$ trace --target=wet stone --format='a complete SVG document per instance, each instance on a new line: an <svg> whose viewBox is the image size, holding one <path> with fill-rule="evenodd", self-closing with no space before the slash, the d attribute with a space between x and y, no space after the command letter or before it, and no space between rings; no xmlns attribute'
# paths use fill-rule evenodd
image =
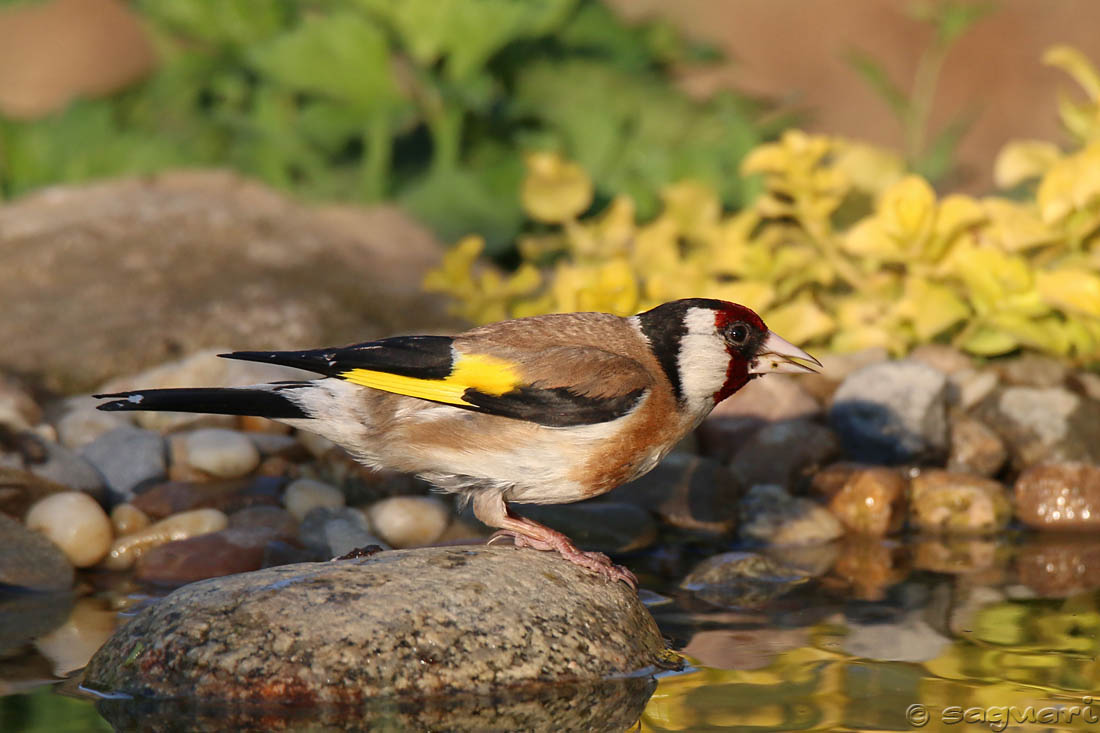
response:
<svg viewBox="0 0 1100 733"><path fill-rule="evenodd" d="M133 427L121 427L104 434L81 449L81 455L89 461L105 479L111 505L132 500L138 487L166 476L167 464L165 442L158 433Z"/></svg>
<svg viewBox="0 0 1100 733"><path fill-rule="evenodd" d="M1100 463L1100 404L1062 388L1009 387L995 394L976 408L976 416L998 432L1009 446L1014 468L1019 471L1036 464L1075 461Z"/></svg>
<svg viewBox="0 0 1100 733"><path fill-rule="evenodd" d="M995 538L979 537L923 537L916 541L912 549L915 567L921 569L943 574L971 574L990 571L995 568L1006 566L1010 556L1008 548Z"/></svg>
<svg viewBox="0 0 1100 733"><path fill-rule="evenodd" d="M1003 441L997 433L980 420L966 415L956 415L951 418L951 431L950 446L947 469L953 471L967 472L989 477L996 475L1008 460L1008 451Z"/></svg>
<svg viewBox="0 0 1100 733"><path fill-rule="evenodd" d="M872 365L851 374L835 392L829 415L830 423L839 435L848 456L854 460L872 463L888 464L937 459L946 453L948 437L946 409L947 395L947 381L944 374L920 362L906 360Z"/></svg>
<svg viewBox="0 0 1100 733"><path fill-rule="evenodd" d="M311 510L299 524L299 540L304 547L312 552L316 559L328 559L341 556L357 548L372 545L387 547L384 542L373 533L365 516L360 510L346 507L327 507L321 506Z"/></svg>
<svg viewBox="0 0 1100 733"><path fill-rule="evenodd" d="M884 599L889 588L903 580L908 572L898 545L895 541L864 535L850 535L839 544L837 557L831 568L830 579L839 580L846 586L848 594L855 599L865 601L880 601Z"/></svg>
<svg viewBox="0 0 1100 733"><path fill-rule="evenodd" d="M107 515L99 504L88 495L80 492L60 492L44 498L31 507L25 518L25 524L28 529L42 533L63 551L70 562L76 567L88 567L98 562L107 554L113 539L113 528Z"/></svg>
<svg viewBox="0 0 1100 733"><path fill-rule="evenodd" d="M610 553L622 553L640 550L650 546L657 540L657 524L649 513L635 505L608 501L594 501L584 503L553 505L530 505L516 504L510 505L514 513L544 524L565 534L582 550Z"/></svg>
<svg viewBox="0 0 1100 733"><path fill-rule="evenodd" d="M185 695L191 700L283 701L306 705L330 702L358 703L375 696L495 692L533 683L596 681L648 669L667 658L661 633L633 590L588 573L551 553L500 547L464 547L392 551L352 560L286 566L190 584L138 613L99 650L86 669L84 685L95 690L157 698Z"/></svg>
<svg viewBox="0 0 1100 733"><path fill-rule="evenodd" d="M1040 597L1051 598L1061 598L1095 590L1100 587L1100 538L1089 535L1061 535L1041 534L1022 545L1015 560L1019 582L1031 589Z"/></svg>
<svg viewBox="0 0 1100 733"><path fill-rule="evenodd" d="M771 423L760 429L739 448L730 463L730 470L742 485L777 484L795 492L808 484L812 475L824 465L839 455L840 445L836 435L828 427L806 420L793 420Z"/></svg>
<svg viewBox="0 0 1100 733"><path fill-rule="evenodd" d="M146 552L137 561L134 574L135 579L146 583L164 585L180 585L204 579L257 570L263 566L266 546L270 542L285 538L278 530L265 527L238 527L231 528L161 545Z"/></svg>
<svg viewBox="0 0 1100 733"><path fill-rule="evenodd" d="M72 586L74 578L73 567L61 549L43 535L25 528L21 523L0 514L0 590L6 586L39 591L67 590Z"/></svg>
<svg viewBox="0 0 1100 733"><path fill-rule="evenodd" d="M948 533L989 533L1005 528L1012 515L1012 504L1005 488L998 482L978 475L940 470L926 470L910 480L910 520L915 527L925 531Z"/></svg>
<svg viewBox="0 0 1100 733"><path fill-rule="evenodd" d="M742 491L741 485L728 469L715 460L674 451L654 469L640 478L614 489L604 496L608 501L634 504L659 517L664 524L691 532L718 535L728 534L736 528L738 504Z"/></svg>
<svg viewBox="0 0 1100 733"><path fill-rule="evenodd" d="M749 552L731 552L708 558L691 571L680 584L681 588L692 592L694 596L713 605L726 608L757 609L765 607L782 595L807 582L810 576L799 570L785 565L768 556Z"/></svg>
<svg viewBox="0 0 1100 733"><path fill-rule="evenodd" d="M1083 463L1066 463L1035 466L1019 476L1014 487L1017 517L1026 525L1045 530L1094 530L1100 526L1100 466Z"/></svg>
<svg viewBox="0 0 1100 733"><path fill-rule="evenodd" d="M830 501L829 510L838 518L848 531L866 535L882 536L899 530L905 521L905 497L907 482L897 471L887 468L864 468L854 472Z"/></svg>
<svg viewBox="0 0 1100 733"><path fill-rule="evenodd" d="M743 538L773 545L798 545L819 544L831 541L843 534L843 528L839 521L824 507L812 500L801 497L793 497L781 487L776 485L763 484L752 487L741 502L741 515L743 519L740 531Z"/></svg>
<svg viewBox="0 0 1100 733"><path fill-rule="evenodd" d="M103 566L112 570L122 570L130 568L145 553L161 545L225 529L229 520L223 512L209 507L175 514L132 534L116 538L103 562Z"/></svg>

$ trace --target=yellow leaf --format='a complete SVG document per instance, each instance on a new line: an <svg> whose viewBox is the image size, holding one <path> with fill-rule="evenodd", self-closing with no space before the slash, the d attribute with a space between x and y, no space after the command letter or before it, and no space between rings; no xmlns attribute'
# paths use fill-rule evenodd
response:
<svg viewBox="0 0 1100 733"><path fill-rule="evenodd" d="M1037 193L1037 200L1042 220L1049 224L1059 222L1075 210L1082 210L1096 203L1100 195L1100 141L1091 144L1076 154L1065 157L1052 166L1040 183Z"/></svg>
<svg viewBox="0 0 1100 733"><path fill-rule="evenodd" d="M1042 177L1061 157L1061 151L1055 144L1045 141L1031 140L1011 141L1000 150L995 163L993 176L995 183L999 188L1010 188L1030 179Z"/></svg>
<svg viewBox="0 0 1100 733"><path fill-rule="evenodd" d="M1057 239L1058 235L1043 223L1034 204L1016 202L1005 198L991 197L982 200L982 205L988 216L988 233L996 244L1005 251L1014 252L1022 251L1051 243Z"/></svg>
<svg viewBox="0 0 1100 733"><path fill-rule="evenodd" d="M770 143L756 147L746 155L741 164L741 175L762 174L773 174L782 173L788 166L790 158L787 150L780 143Z"/></svg>
<svg viewBox="0 0 1100 733"><path fill-rule="evenodd" d="M874 217L868 217L859 222L843 235L840 241L844 251L856 257L865 258L881 262L889 262L901 260L902 254L896 241L888 235L880 220Z"/></svg>
<svg viewBox="0 0 1100 733"><path fill-rule="evenodd" d="M701 297L715 298L744 305L758 312L762 312L772 304L776 294L774 286L767 282L751 280L741 280L732 282L712 283L700 291Z"/></svg>
<svg viewBox="0 0 1100 733"><path fill-rule="evenodd" d="M914 175L908 175L890 187L883 193L877 208L877 213L885 232L899 241L910 245L923 241L931 230L934 222L936 203L936 196L930 185L921 177Z"/></svg>
<svg viewBox="0 0 1100 733"><path fill-rule="evenodd" d="M1042 56L1042 63L1059 68L1069 74L1084 90L1091 100L1100 101L1100 76L1088 58L1079 50L1068 45L1060 44L1047 49Z"/></svg>
<svg viewBox="0 0 1100 733"><path fill-rule="evenodd" d="M928 341L966 318L970 315L970 310L951 288L941 284L931 282L924 278L913 276L907 279L905 296L898 306L898 312L912 323L917 338L922 341Z"/></svg>
<svg viewBox="0 0 1100 733"><path fill-rule="evenodd" d="M561 223L575 218L591 204L593 192L592 184L586 173L579 165L565 160L555 153L539 152L528 154L525 159L527 174L523 183L521 197L524 208L533 219L549 223Z"/></svg>
<svg viewBox="0 0 1100 733"><path fill-rule="evenodd" d="M1100 277L1085 270L1071 269L1060 269L1052 271L1039 271L1036 275L1036 284L1040 294L1047 303L1071 313L1079 313L1100 318Z"/></svg>
<svg viewBox="0 0 1100 733"><path fill-rule="evenodd" d="M981 356L994 356L1009 352L1019 347L1019 341L1010 334L998 329L980 326L955 345L970 353Z"/></svg>
<svg viewBox="0 0 1100 733"><path fill-rule="evenodd" d="M672 218L685 236L695 238L701 238L713 233L713 228L718 222L721 212L721 204L714 189L698 181L685 180L666 187L661 191L661 197L664 204L664 214Z"/></svg>
<svg viewBox="0 0 1100 733"><path fill-rule="evenodd" d="M960 234L985 220L986 216L985 211L979 202L968 196L953 194L943 199L938 208L933 229L933 236L927 239L921 255L922 259L928 262L937 262L951 248Z"/></svg>
<svg viewBox="0 0 1100 733"><path fill-rule="evenodd" d="M809 294L804 294L796 300L769 311L766 318L769 329L782 334L788 340L796 344L804 344L828 335L836 328L836 321L821 309Z"/></svg>
<svg viewBox="0 0 1100 733"><path fill-rule="evenodd" d="M905 176L905 164L903 158L895 152L874 145L853 141L845 140L837 144L833 159L833 167L845 176L854 188L872 195L876 195Z"/></svg>

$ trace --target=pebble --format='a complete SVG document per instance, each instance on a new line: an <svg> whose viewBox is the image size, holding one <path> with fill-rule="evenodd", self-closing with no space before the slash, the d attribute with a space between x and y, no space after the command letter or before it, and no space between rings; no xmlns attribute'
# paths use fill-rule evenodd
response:
<svg viewBox="0 0 1100 733"><path fill-rule="evenodd" d="M452 512L447 503L435 496L398 496L381 500L371 505L366 511L371 527L389 545L399 549L429 545L437 541L443 534L452 519Z"/></svg>
<svg viewBox="0 0 1100 733"><path fill-rule="evenodd" d="M37 591L54 591L71 589L74 578L74 569L62 549L42 534L28 529L21 523L4 515L0 515L0 587L7 586Z"/></svg>
<svg viewBox="0 0 1100 733"><path fill-rule="evenodd" d="M1070 375L1070 368L1061 361L1052 357L1029 352L1009 359L998 360L993 363L992 368L1007 385L1041 388L1061 387Z"/></svg>
<svg viewBox="0 0 1100 733"><path fill-rule="evenodd" d="M730 470L743 487L761 484L777 484L791 491L798 491L810 482L812 475L840 454L840 445L836 435L826 426L803 419L771 423L760 429L737 450L729 464Z"/></svg>
<svg viewBox="0 0 1100 733"><path fill-rule="evenodd" d="M103 476L88 460L68 449L33 432L28 431L17 434L16 438L23 468L41 478L67 487L72 490L87 492L97 496L103 493L105 485Z"/></svg>
<svg viewBox="0 0 1100 733"><path fill-rule="evenodd" d="M37 403L25 389L14 379L5 375L0 375L0 426L15 431L26 430L39 423L42 419L42 412Z"/></svg>
<svg viewBox="0 0 1100 733"><path fill-rule="evenodd" d="M385 546L384 542L372 533L367 519L363 512L355 508L318 506L313 508L301 521L298 532L300 542L319 559L329 559L341 556L357 548L373 545Z"/></svg>
<svg viewBox="0 0 1100 733"><path fill-rule="evenodd" d="M911 360L923 363L944 374L950 376L970 369L973 363L970 357L958 349L944 344L929 343L919 345L913 349L909 356Z"/></svg>
<svg viewBox="0 0 1100 733"><path fill-rule="evenodd" d="M106 642L118 623L118 614L109 608L100 600L92 598L82 598L77 600L68 618L64 624L37 638L34 643L35 648L52 663L54 676L63 677L84 667L98 649Z"/></svg>
<svg viewBox="0 0 1100 733"><path fill-rule="evenodd" d="M117 538L111 546L108 554L102 565L108 570L124 570L132 567L141 555L153 548L166 543L185 539L210 532L219 531L227 527L228 519L224 513L216 509L204 508L174 515L155 523L140 531L133 534Z"/></svg>
<svg viewBox="0 0 1100 733"><path fill-rule="evenodd" d="M843 533L843 528L839 521L826 509L810 499L791 496L782 486L763 484L751 487L741 502L741 515L743 519L740 531L743 538L774 545L821 544L840 537Z"/></svg>
<svg viewBox="0 0 1100 733"><path fill-rule="evenodd" d="M337 508L345 506L345 495L338 488L319 481L307 478L302 478L292 482L286 487L283 499L283 503L287 510L301 522L313 509L320 507Z"/></svg>
<svg viewBox="0 0 1100 733"><path fill-rule="evenodd" d="M144 583L175 586L210 578L257 570L263 566L266 548L269 543L283 538L279 530L265 527L236 527L208 533L168 543L149 549L136 562L133 578Z"/></svg>
<svg viewBox="0 0 1100 733"><path fill-rule="evenodd" d="M680 587L691 592L694 596L715 606L734 609L761 609L782 595L807 582L809 576L800 570L785 565L768 556L750 552L731 552L709 557L693 569L680 583Z"/></svg>
<svg viewBox="0 0 1100 733"><path fill-rule="evenodd" d="M102 435L81 449L81 455L89 461L105 479L109 494L109 505L132 500L138 487L144 484L165 477L167 468L165 441L158 433L133 427L120 427Z"/></svg>
<svg viewBox="0 0 1100 733"><path fill-rule="evenodd" d="M1100 466L1077 462L1035 466L1025 471L1018 477L1014 487L1017 518L1026 525L1045 530L1095 530L1100 527Z"/></svg>
<svg viewBox="0 0 1100 733"><path fill-rule="evenodd" d="M191 431L183 435L183 444L186 464L211 476L224 479L241 477L249 473L260 464L260 452L247 436L237 431L217 428L206 428Z"/></svg>
<svg viewBox="0 0 1100 733"><path fill-rule="evenodd" d="M1093 400L1100 401L1100 374L1087 371L1079 371L1072 374L1068 380L1069 385L1077 392Z"/></svg>
<svg viewBox="0 0 1100 733"><path fill-rule="evenodd" d="M0 466L0 513L15 518L22 518L33 504L43 498L52 494L68 491L67 487L42 479L31 473L20 469Z"/></svg>
<svg viewBox="0 0 1100 733"><path fill-rule="evenodd" d="M274 531L279 538L286 540L294 540L298 535L298 522L291 514L281 507L260 505L242 509L229 515L229 528L242 528L261 527Z"/></svg>
<svg viewBox="0 0 1100 733"><path fill-rule="evenodd" d="M999 482L977 475L940 470L926 470L910 480L910 520L916 528L930 532L955 533L988 533L1003 529L1012 517L1012 505L1005 489Z"/></svg>
<svg viewBox="0 0 1100 733"><path fill-rule="evenodd" d="M250 478L209 481L200 483L171 481L157 484L135 497L133 504L154 519L160 519L180 512L201 508L216 508L228 514L250 506L279 504L286 484L285 479L278 477L259 476Z"/></svg>
<svg viewBox="0 0 1100 733"><path fill-rule="evenodd" d="M1091 593L1100 587L1100 539L1094 535L1068 534L1040 534L1023 545L1019 550L1015 563L1020 583L1031 589L1041 598L1066 598L1084 593Z"/></svg>
<svg viewBox="0 0 1100 733"><path fill-rule="evenodd" d="M63 413L55 422L59 440L62 445L71 450L78 450L106 433L118 428L132 425L129 413L106 412L96 409L96 405L103 401L89 397L75 397L65 401Z"/></svg>
<svg viewBox="0 0 1100 733"><path fill-rule="evenodd" d="M871 365L851 374L836 391L829 414L830 423L839 435L848 456L853 460L879 464L892 464L936 459L945 455L948 443L948 427L946 411L947 381L944 374L920 362L905 360Z"/></svg>
<svg viewBox="0 0 1100 733"><path fill-rule="evenodd" d="M990 396L1000 384L1000 380L996 372L973 369L968 369L949 375L949 399L951 403L963 410L970 410Z"/></svg>
<svg viewBox="0 0 1100 733"><path fill-rule="evenodd" d="M82 568L96 564L107 554L113 539L113 530L110 520L99 504L87 494L80 492L61 492L43 498L30 508L25 519L25 524L28 529L40 532L57 545L75 567Z"/></svg>
<svg viewBox="0 0 1100 733"><path fill-rule="evenodd" d="M976 410L976 416L998 431L1010 448L1014 468L1019 471L1040 463L1057 463L1075 461L1100 463L1100 404L1060 387L1048 388L1008 387L983 402Z"/></svg>
<svg viewBox="0 0 1100 733"><path fill-rule="evenodd" d="M821 413L821 406L817 399L804 388L798 379L775 374L767 379L752 380L736 393L735 397L718 404L696 431L702 453L725 463L749 436L769 422L813 417Z"/></svg>
<svg viewBox="0 0 1100 733"><path fill-rule="evenodd" d="M852 473L842 487L829 501L829 509L850 532L876 536L883 536L900 530L905 518L905 497L907 482L897 471L888 468L877 467L858 470Z"/></svg>
<svg viewBox="0 0 1100 733"><path fill-rule="evenodd" d="M904 554L896 542L866 535L851 535L841 542L836 560L831 568L831 576L841 580L853 598L864 601L877 602L884 599L889 588L903 580L909 573L903 561Z"/></svg>
<svg viewBox="0 0 1100 733"><path fill-rule="evenodd" d="M838 384L845 380L852 373L862 368L888 361L889 355L884 347L872 347L855 352L845 353L818 353L822 366L820 373L802 375L798 377L801 385L827 406Z"/></svg>
<svg viewBox="0 0 1100 733"><path fill-rule="evenodd" d="M725 535L733 532L737 525L738 502L742 493L742 486L729 470L716 460L680 452L672 452L654 469L640 478L616 488L603 497L608 501L634 504L659 517L664 524L691 532L713 535Z"/></svg>
<svg viewBox="0 0 1100 733"><path fill-rule="evenodd" d="M609 553L625 553L640 550L650 546L658 539L657 525L650 513L635 505L601 500L597 501L554 505L535 505L513 504L512 509L517 514L548 526L566 535L582 550Z"/></svg>
<svg viewBox="0 0 1100 733"><path fill-rule="evenodd" d="M294 436L280 433L266 432L247 432L246 436L253 444L263 458L279 457L294 461L305 460L309 455L299 440Z"/></svg>
<svg viewBox="0 0 1100 733"><path fill-rule="evenodd" d="M609 582L565 561L554 553L481 546L436 548L382 552L358 559L271 568L188 585L138 612L96 653L85 671L84 685L96 691L157 697L285 703L288 690L293 690L296 705L346 704L362 714L365 702L395 693L417 698L445 693L451 703L462 691L485 694L557 682L599 681L651 670L667 658L663 636L633 589L621 582ZM577 728L605 727L606 719Z"/></svg>
<svg viewBox="0 0 1100 733"><path fill-rule="evenodd" d="M110 520L116 537L122 537L143 530L150 525L151 521L148 515L140 509L131 504L123 503L115 506L110 513Z"/></svg>
<svg viewBox="0 0 1100 733"><path fill-rule="evenodd" d="M972 473L983 476L991 477L997 474L1005 464L1008 458L1008 450L999 435L979 419L966 415L956 415L951 417L951 434L947 468L951 471Z"/></svg>

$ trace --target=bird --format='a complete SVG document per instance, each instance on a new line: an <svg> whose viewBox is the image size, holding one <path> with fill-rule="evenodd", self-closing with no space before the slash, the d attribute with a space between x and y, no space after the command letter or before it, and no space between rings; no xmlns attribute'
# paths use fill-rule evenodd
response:
<svg viewBox="0 0 1100 733"><path fill-rule="evenodd" d="M718 299L689 298L667 302L631 317L595 312L559 313L506 320L473 328L456 335L402 335L340 347L292 351L236 351L220 357L299 368L319 375L318 379L275 382L241 387L148 389L96 395L105 411L170 411L259 416L316 433L341 446L365 466L417 474L440 490L460 495L481 522L497 530L489 542L510 538L516 547L552 551L593 573L637 588L636 576L601 553L580 551L566 535L512 512L510 503L557 504L593 498L649 472L719 404L753 379L767 374L814 372L821 362L771 331L751 308Z"/></svg>

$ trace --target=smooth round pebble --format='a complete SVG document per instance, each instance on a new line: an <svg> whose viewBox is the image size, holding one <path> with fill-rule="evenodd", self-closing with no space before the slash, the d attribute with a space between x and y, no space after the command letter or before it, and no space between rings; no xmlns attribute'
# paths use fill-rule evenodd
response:
<svg viewBox="0 0 1100 733"><path fill-rule="evenodd" d="M94 499L82 492L62 492L45 497L30 508L26 516L25 525L30 529L43 533L63 551L71 563L77 567L88 567L100 561L107 553L111 545L113 535L111 522L104 511Z"/></svg>
<svg viewBox="0 0 1100 733"><path fill-rule="evenodd" d="M394 547L400 549L426 545L436 541L445 531L451 520L451 513L443 500L430 496L397 496L378 501L368 508L367 515L374 530L381 538Z"/></svg>
<svg viewBox="0 0 1100 733"><path fill-rule="evenodd" d="M236 478L246 475L258 466L260 461L260 453L251 440L240 432L217 428L208 428L191 431L184 436L184 441L188 464L193 468L219 478Z"/></svg>
<svg viewBox="0 0 1100 733"><path fill-rule="evenodd" d="M325 483L313 479L303 478L290 483L284 492L283 503L285 507L294 517L300 521L313 509L320 507L336 508L343 507L346 502L344 494L337 488Z"/></svg>
<svg viewBox="0 0 1100 733"><path fill-rule="evenodd" d="M142 530L149 526L151 520L142 510L129 503L118 504L111 512L110 517L116 537L122 537Z"/></svg>
<svg viewBox="0 0 1100 733"><path fill-rule="evenodd" d="M130 568L142 554L155 547L171 542L225 529L228 525L228 518L225 513L213 508L202 508L173 515L153 524L138 532L116 539L103 562L104 567L111 570L124 570Z"/></svg>

